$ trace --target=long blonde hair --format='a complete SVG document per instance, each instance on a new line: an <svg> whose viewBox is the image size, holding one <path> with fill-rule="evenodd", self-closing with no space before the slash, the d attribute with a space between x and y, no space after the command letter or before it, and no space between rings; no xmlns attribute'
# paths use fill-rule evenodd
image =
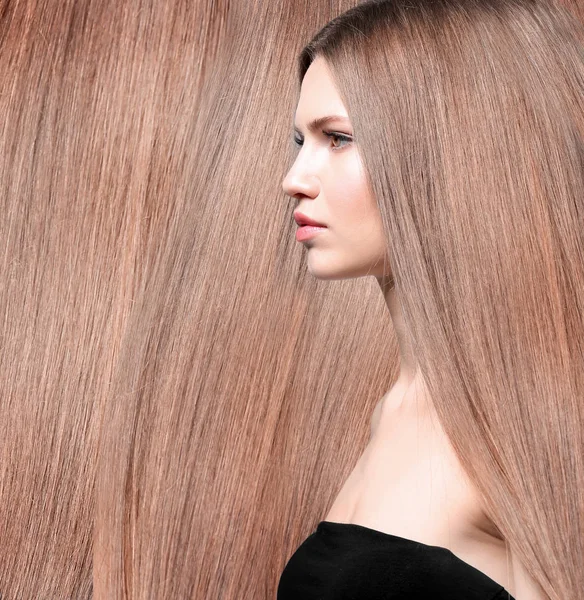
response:
<svg viewBox="0 0 584 600"><path fill-rule="evenodd" d="M532 0L369 0L344 13L320 30L299 56L299 81L316 55L325 58L349 113L370 184L379 205L388 242L388 257L422 375L445 430L497 528L542 589L553 600L577 599L584 588L584 288L584 37L581 23L557 4Z"/></svg>
<svg viewBox="0 0 584 600"><path fill-rule="evenodd" d="M318 282L307 273L303 249L294 239L293 207L280 185L293 157L292 118L296 101L295 57L317 29L356 2L212 0L0 1L1 213L0 358L0 592L3 600L273 598L284 562L327 510L368 439L370 411L398 376L398 346L375 280ZM387 229L391 264L427 381L448 432L503 534L551 598L577 598L582 586L582 417L582 348L582 42L578 25L555 5L526 2L409 2L378 5L379 15L393 6L396 19L369 19L371 31L330 29L328 56L351 116Z"/></svg>

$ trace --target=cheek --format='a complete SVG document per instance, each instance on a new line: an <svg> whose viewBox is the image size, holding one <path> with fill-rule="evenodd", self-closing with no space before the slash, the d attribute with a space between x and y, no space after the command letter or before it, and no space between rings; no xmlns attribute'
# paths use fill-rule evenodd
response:
<svg viewBox="0 0 584 600"><path fill-rule="evenodd" d="M368 232L372 233L376 228L377 221L379 220L378 210L376 205L370 196L369 191L362 179L357 177L349 178L343 178L342 183L338 187L335 194L335 214L343 227L349 227L349 231L353 231L355 235L359 236Z"/></svg>
<svg viewBox="0 0 584 600"><path fill-rule="evenodd" d="M364 224L369 221L374 213L375 206L369 193L363 168L359 157L357 153L353 151L341 165L340 175L337 180L337 194L336 196L339 200L339 209L349 217L356 226L359 223Z"/></svg>

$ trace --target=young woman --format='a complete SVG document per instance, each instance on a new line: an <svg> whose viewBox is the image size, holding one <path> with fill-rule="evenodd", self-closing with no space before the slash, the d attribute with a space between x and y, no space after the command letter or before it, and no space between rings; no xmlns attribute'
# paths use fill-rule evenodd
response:
<svg viewBox="0 0 584 600"><path fill-rule="evenodd" d="M308 271L318 279L377 278L399 341L401 363L399 379L378 404L372 419L370 441L325 518L291 557L279 581L278 599L413 598L553 600L577 599L584 588L583 424L584 240L584 46L581 24L555 3L532 0L368 0L325 24L299 56L300 94L293 125L298 154L283 182L284 192L296 201L297 239L306 247Z"/></svg>

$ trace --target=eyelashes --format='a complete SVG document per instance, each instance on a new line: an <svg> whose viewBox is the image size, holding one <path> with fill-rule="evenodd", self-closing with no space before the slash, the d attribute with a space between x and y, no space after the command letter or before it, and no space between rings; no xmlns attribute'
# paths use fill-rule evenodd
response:
<svg viewBox="0 0 584 600"><path fill-rule="evenodd" d="M342 146L333 146L332 151L338 151L343 149L353 141L351 137L346 135L327 131L321 132L327 137L331 139L336 139L346 143ZM293 140L295 145L298 147L302 147L304 140L302 137L294 136Z"/></svg>

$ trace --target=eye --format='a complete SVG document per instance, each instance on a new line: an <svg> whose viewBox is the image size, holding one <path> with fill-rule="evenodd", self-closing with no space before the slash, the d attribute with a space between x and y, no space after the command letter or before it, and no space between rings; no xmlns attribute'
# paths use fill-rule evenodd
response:
<svg viewBox="0 0 584 600"><path fill-rule="evenodd" d="M345 146L353 141L351 137L346 135L327 131L321 132L327 137L334 140L338 140L341 142L345 142L346 145L336 146L333 144L332 150L337 151L343 149ZM294 136L293 140L295 145L298 147L302 147L304 142L303 138L296 136Z"/></svg>
<svg viewBox="0 0 584 600"><path fill-rule="evenodd" d="M343 142L350 143L352 140L352 138L348 136L342 134L331 132L323 131L324 135L332 139L337 139ZM333 146L333 150L339 150L344 148L346 146Z"/></svg>

